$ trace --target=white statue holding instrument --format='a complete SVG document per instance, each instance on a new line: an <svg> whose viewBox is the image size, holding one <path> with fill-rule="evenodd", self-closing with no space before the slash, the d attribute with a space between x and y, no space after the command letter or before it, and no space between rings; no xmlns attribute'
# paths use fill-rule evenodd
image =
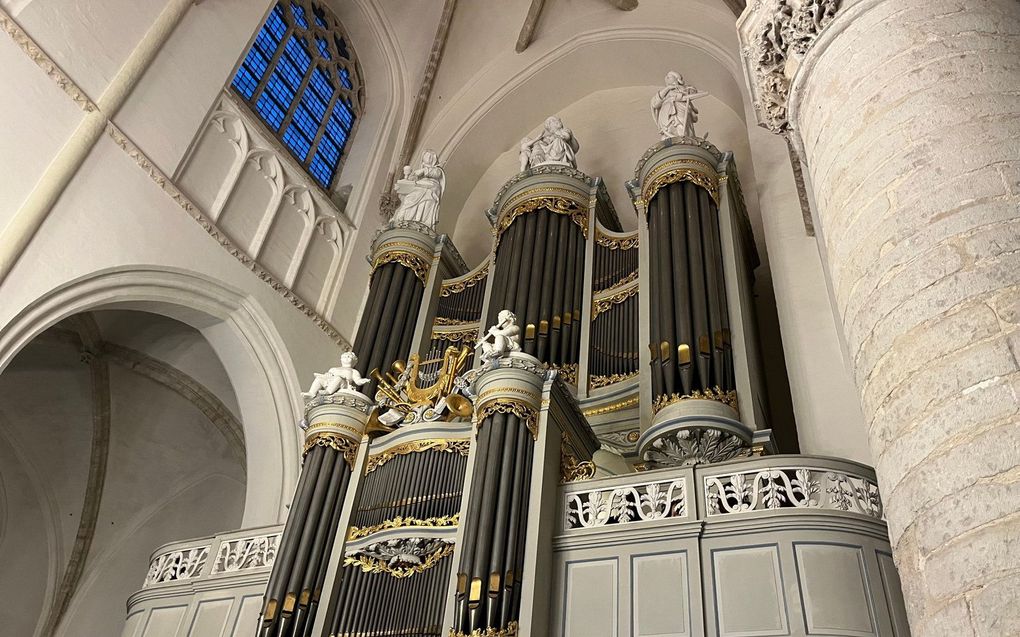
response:
<svg viewBox="0 0 1020 637"><path fill-rule="evenodd" d="M489 328L486 334L476 345L476 349L481 348L480 358L485 363L504 357L511 353L520 351L520 330L517 324L515 314L509 310L504 309L497 315L497 323Z"/></svg>
<svg viewBox="0 0 1020 637"><path fill-rule="evenodd" d="M675 71L670 71L666 76L665 80L666 86L658 90L651 100L651 111L663 140L673 137L696 137L693 124L698 121L698 111L693 101L709 94L685 83L683 77Z"/></svg>

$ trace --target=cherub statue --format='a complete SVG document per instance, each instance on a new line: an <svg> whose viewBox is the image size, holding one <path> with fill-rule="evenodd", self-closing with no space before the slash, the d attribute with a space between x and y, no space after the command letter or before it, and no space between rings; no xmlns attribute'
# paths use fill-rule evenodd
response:
<svg viewBox="0 0 1020 637"><path fill-rule="evenodd" d="M445 172L439 164L437 153L426 149L422 155L420 167L414 170L409 166L404 167L404 177L396 183L396 191L403 195L399 206L393 214L392 221L413 221L435 229L438 219L440 200L445 189L446 181Z"/></svg>
<svg viewBox="0 0 1020 637"><path fill-rule="evenodd" d="M505 309L498 313L497 323L489 328L486 335L476 345L476 349L481 348L481 360L486 363L490 361L504 357L510 353L520 351L520 330L517 324L515 314L509 310Z"/></svg>
<svg viewBox="0 0 1020 637"><path fill-rule="evenodd" d="M370 382L370 380L362 377L358 370L353 366L357 364L358 358L352 351L342 352L340 359L340 367L330 368L326 373L315 373L315 379L308 391L302 393L303 398L310 399L320 395L332 395L342 390L358 392L360 387Z"/></svg>
<svg viewBox="0 0 1020 637"><path fill-rule="evenodd" d="M663 140L673 137L695 137L693 124L698 121L698 111L692 101L707 96L708 92L700 92L694 87L685 83L682 76L678 72L671 71L666 75L665 82L666 86L658 90L651 100L651 111Z"/></svg>
<svg viewBox="0 0 1020 637"><path fill-rule="evenodd" d="M576 169L576 154L579 149L579 144L570 129L566 128L558 117L552 116L545 121L543 132L534 139L523 138L520 144L520 167L521 173L531 167L548 164L565 165Z"/></svg>

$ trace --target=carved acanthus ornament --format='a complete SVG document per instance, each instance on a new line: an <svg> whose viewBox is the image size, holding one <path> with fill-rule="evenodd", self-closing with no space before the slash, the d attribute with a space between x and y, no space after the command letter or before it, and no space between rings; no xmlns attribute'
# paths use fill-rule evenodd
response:
<svg viewBox="0 0 1020 637"><path fill-rule="evenodd" d="M639 397L637 395L610 404L583 410L582 412L585 417L589 417L598 416L635 407L639 404Z"/></svg>
<svg viewBox="0 0 1020 637"><path fill-rule="evenodd" d="M431 265L431 261L424 258L420 255L410 251L397 249L392 249L385 252L374 259L371 264L372 276L378 268L388 263L398 263L413 271L416 277L425 285Z"/></svg>
<svg viewBox="0 0 1020 637"><path fill-rule="evenodd" d="M719 187L719 181L714 167L696 159L685 158L668 161L658 166L646 176L641 188L641 204L645 206L647 215L647 205L661 188L670 184L685 181L689 181L705 189L716 204L720 202Z"/></svg>
<svg viewBox="0 0 1020 637"><path fill-rule="evenodd" d="M468 633L450 628L449 637L516 637L518 634L518 621L510 621L505 628L499 629L491 627L484 629L476 629Z"/></svg>
<svg viewBox="0 0 1020 637"><path fill-rule="evenodd" d="M281 533L245 538L221 542L212 570L212 574L231 572L270 567L274 564L281 537Z"/></svg>
<svg viewBox="0 0 1020 637"><path fill-rule="evenodd" d="M672 431L654 440L651 444L651 448L644 452L643 459L648 468L654 468L658 466L674 467L716 463L750 455L751 451L747 443L739 437L729 432L707 428L685 428Z"/></svg>
<svg viewBox="0 0 1020 637"><path fill-rule="evenodd" d="M653 403L653 414L657 413L667 406L682 401L696 399L717 401L731 407L736 410L738 408L737 395L735 390L723 391L719 386L702 390L695 390L688 394L664 394L657 397Z"/></svg>
<svg viewBox="0 0 1020 637"><path fill-rule="evenodd" d="M563 381L565 383L576 387L577 383L578 365L577 363L569 363L571 364L556 365L550 366L550 369L556 370L559 376Z"/></svg>
<svg viewBox="0 0 1020 637"><path fill-rule="evenodd" d="M377 454L370 455L367 461L366 474L373 471L395 457L411 453L418 453L426 451L433 451L459 454L466 457L469 453L471 441L467 439L420 439L397 445Z"/></svg>
<svg viewBox="0 0 1020 637"><path fill-rule="evenodd" d="M195 578L200 575L208 557L210 546L204 546L187 549L171 551L157 556L152 559L143 587L157 584Z"/></svg>
<svg viewBox="0 0 1020 637"><path fill-rule="evenodd" d="M455 545L440 539L418 538L398 538L369 545L345 557L343 566L357 566L367 573L384 573L397 578L405 578L429 570L440 561L454 552Z"/></svg>
<svg viewBox="0 0 1020 637"><path fill-rule="evenodd" d="M348 531L348 540L354 541L381 531L391 529L413 527L445 527L458 526L460 517L459 513L449 516L423 518L408 517L398 516L375 525L366 527L351 526Z"/></svg>
<svg viewBox="0 0 1020 637"><path fill-rule="evenodd" d="M823 509L851 512L878 519L884 514L878 485L870 478L841 472L809 467L777 467L729 474L704 477L706 509L709 516L784 508Z"/></svg>
<svg viewBox="0 0 1020 637"><path fill-rule="evenodd" d="M687 517L686 481L682 476L671 480L569 493L564 496L565 530L600 527L610 525Z"/></svg>
<svg viewBox="0 0 1020 637"><path fill-rule="evenodd" d="M596 226L595 239L597 244L612 250L629 250L638 246L639 242L637 231L622 237L615 237L605 233Z"/></svg>
<svg viewBox="0 0 1020 637"><path fill-rule="evenodd" d="M478 323L474 322L465 328L448 329L438 328L434 327L431 336L431 340L443 340L451 342L463 342L470 345L476 341L478 334Z"/></svg>
<svg viewBox="0 0 1020 637"><path fill-rule="evenodd" d="M790 127L787 115L787 107L791 83L804 56L820 33L835 16L841 7L841 0L758 0L751 11L766 16L751 35L752 41L746 44L743 53L754 77L755 107L762 125L773 132L780 133L787 131Z"/></svg>

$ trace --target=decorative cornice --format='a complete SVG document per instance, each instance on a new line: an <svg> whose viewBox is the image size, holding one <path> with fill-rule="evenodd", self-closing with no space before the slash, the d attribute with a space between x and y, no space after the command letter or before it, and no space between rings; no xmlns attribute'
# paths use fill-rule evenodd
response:
<svg viewBox="0 0 1020 637"><path fill-rule="evenodd" d="M569 216L571 220L581 228L583 236L587 237L588 203L574 198L565 196L549 196L543 195L533 196L514 206L506 213L500 215L498 222L493 227L494 245L493 250L497 249L502 235L518 217L542 209L546 209L553 213ZM575 195L571 190L542 187L522 193L522 197L540 193L548 193L555 190L561 190L564 194Z"/></svg>
<svg viewBox="0 0 1020 637"><path fill-rule="evenodd" d="M371 263L372 276L378 268L388 263L398 263L411 270L420 281L425 285L431 265L430 261L415 253L406 250L398 249L391 249L376 257Z"/></svg>
<svg viewBox="0 0 1020 637"><path fill-rule="evenodd" d="M647 205L661 188L670 184L685 181L689 181L707 190L715 203L719 205L719 182L714 168L702 161L691 158L683 158L664 162L653 169L646 177L641 189L641 199L639 203L645 206L647 215Z"/></svg>
<svg viewBox="0 0 1020 637"><path fill-rule="evenodd" d="M636 395L610 404L583 410L582 414L586 417L598 416L630 408L635 407L639 404L639 397Z"/></svg>
<svg viewBox="0 0 1020 637"><path fill-rule="evenodd" d="M529 177L536 175L547 175L554 174L566 176L582 182L589 188L595 185L595 180L577 169L565 165L547 164L529 168L506 181L498 192L492 205L486 213L491 222L495 224L497 212L501 202L509 190L518 183Z"/></svg>
<svg viewBox="0 0 1020 637"><path fill-rule="evenodd" d="M281 282L230 240L199 207L194 204L176 185L171 178L166 175L118 128L110 122L106 129L109 136L173 201L187 213L214 239L236 259L308 317L324 332L342 348L346 350L351 349L351 345L329 322L303 301L288 287Z"/></svg>
<svg viewBox="0 0 1020 637"><path fill-rule="evenodd" d="M595 240L598 245L613 250L629 250L639 245L639 240L637 231L621 236L617 236L610 234L596 224L595 235Z"/></svg>
<svg viewBox="0 0 1020 637"><path fill-rule="evenodd" d="M379 453L370 455L365 470L366 474L373 471L397 456L412 453L417 453L430 450L439 452L456 453L466 457L469 453L471 441L467 439L421 439L400 444Z"/></svg>
<svg viewBox="0 0 1020 637"><path fill-rule="evenodd" d="M97 111L98 107L85 93L38 45L3 8L0 8L0 29L7 33L19 48L52 80L72 99L79 108L88 113Z"/></svg>

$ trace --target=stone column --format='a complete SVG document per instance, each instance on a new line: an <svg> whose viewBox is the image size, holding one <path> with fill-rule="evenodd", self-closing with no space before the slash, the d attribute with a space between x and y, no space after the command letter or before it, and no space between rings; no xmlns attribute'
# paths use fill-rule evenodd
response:
<svg viewBox="0 0 1020 637"><path fill-rule="evenodd" d="M749 81L762 124L791 135L805 160L812 187L821 248L848 351L847 358L860 393L914 636L1020 634L1020 369L1020 4L1013 0L768 0L753 4L739 23Z"/></svg>

